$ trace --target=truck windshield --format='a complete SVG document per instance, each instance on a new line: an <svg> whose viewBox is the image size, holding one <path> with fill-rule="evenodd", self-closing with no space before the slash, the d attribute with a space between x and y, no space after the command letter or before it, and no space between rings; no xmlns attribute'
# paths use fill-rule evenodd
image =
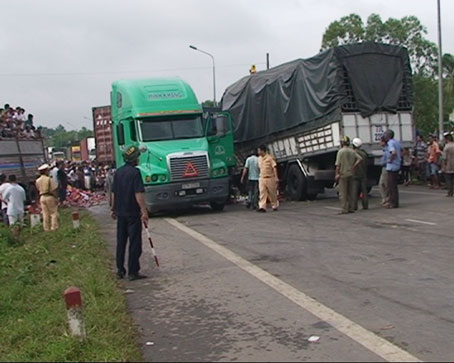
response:
<svg viewBox="0 0 454 363"><path fill-rule="evenodd" d="M204 133L202 123L202 119L200 115L196 115L194 116L182 116L153 118L139 119L139 123L142 135L142 141L154 141L193 138L199 138L204 136Z"/></svg>

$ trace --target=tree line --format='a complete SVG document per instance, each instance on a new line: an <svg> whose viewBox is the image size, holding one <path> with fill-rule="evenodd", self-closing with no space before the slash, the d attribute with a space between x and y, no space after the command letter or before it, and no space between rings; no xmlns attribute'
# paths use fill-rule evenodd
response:
<svg viewBox="0 0 454 363"><path fill-rule="evenodd" d="M87 137L93 137L93 131L83 127L79 130L66 130L64 126L59 125L55 128L42 127L41 132L45 139L45 145L51 147L61 148L75 145L79 145L80 141Z"/></svg>

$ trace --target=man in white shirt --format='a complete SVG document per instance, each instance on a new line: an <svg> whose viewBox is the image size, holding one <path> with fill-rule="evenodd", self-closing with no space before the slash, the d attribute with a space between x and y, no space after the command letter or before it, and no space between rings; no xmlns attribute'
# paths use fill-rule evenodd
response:
<svg viewBox="0 0 454 363"><path fill-rule="evenodd" d="M9 221L9 225L12 226L18 224L19 228L23 227L24 217L24 205L26 198L25 190L17 183L16 175L11 174L8 179L11 185L6 190L4 194L4 198L8 204L7 209L7 213Z"/></svg>
<svg viewBox="0 0 454 363"><path fill-rule="evenodd" d="M55 183L57 186L58 184L58 173L59 167L58 169L57 163L54 163L52 169L50 171L49 175Z"/></svg>
<svg viewBox="0 0 454 363"><path fill-rule="evenodd" d="M11 184L7 182L6 174L0 174L0 191L1 209L2 219L4 224L8 226L9 224L7 213L7 204L4 200L4 194L6 190L10 185Z"/></svg>

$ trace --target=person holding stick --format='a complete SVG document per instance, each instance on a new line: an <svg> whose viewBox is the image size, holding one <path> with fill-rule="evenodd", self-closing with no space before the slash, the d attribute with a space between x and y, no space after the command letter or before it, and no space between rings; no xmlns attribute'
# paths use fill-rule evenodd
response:
<svg viewBox="0 0 454 363"><path fill-rule="evenodd" d="M140 257L142 253L142 224L147 225L148 221L148 212L146 207L144 191L145 191L140 171L136 168L140 153L139 149L135 146L130 146L125 148L123 155L125 164L116 171L113 182L112 191L112 203L111 214L112 218L117 220L117 245L116 254L117 276L120 280L125 277L126 271L124 267L125 253L127 242L129 238L128 280L132 281L146 278L147 276L140 274Z"/></svg>

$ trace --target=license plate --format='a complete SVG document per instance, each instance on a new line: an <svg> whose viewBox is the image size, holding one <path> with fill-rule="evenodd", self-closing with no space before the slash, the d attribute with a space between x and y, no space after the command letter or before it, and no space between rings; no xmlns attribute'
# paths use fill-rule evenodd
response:
<svg viewBox="0 0 454 363"><path fill-rule="evenodd" d="M200 187L200 183L188 183L186 184L182 184L182 189L185 190L198 188Z"/></svg>

